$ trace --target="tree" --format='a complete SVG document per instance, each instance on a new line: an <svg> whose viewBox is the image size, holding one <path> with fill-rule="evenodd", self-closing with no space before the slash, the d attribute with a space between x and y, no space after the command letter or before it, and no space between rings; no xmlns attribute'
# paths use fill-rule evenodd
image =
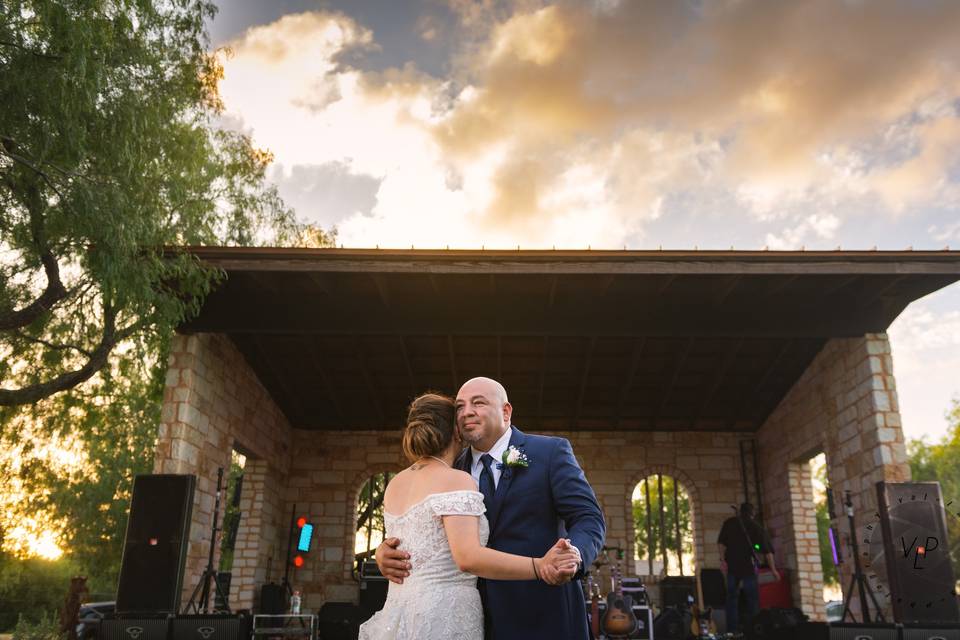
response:
<svg viewBox="0 0 960 640"><path fill-rule="evenodd" d="M216 86L223 73L215 55L208 52L203 24L216 10L210 0L174 0L154 3L141 0L9 0L0 10L0 241L0 406L24 406L81 384L105 367L115 347L137 337L152 342L154 352L176 324L196 312L219 274L185 253L167 247L209 244L285 243L294 241L301 228L263 175L272 156L253 148L248 137L215 128L222 106Z"/></svg>
<svg viewBox="0 0 960 640"><path fill-rule="evenodd" d="M4 540L4 524L41 514L55 531L66 554L50 575L80 571L91 577L91 592L114 590L134 474L152 470L168 344L174 326L195 312L221 275L173 246L269 243L329 246L335 236L316 227L300 225L263 176L272 157L240 134L216 128L222 107L216 88L223 71L207 46L203 24L216 8L208 0L175 0L154 3L147 0L11 0L0 4L0 273L0 554L7 569L32 566ZM74 440L81 460L65 468L44 455L45 446L60 437ZM19 587L0 574L0 590Z"/></svg>
<svg viewBox="0 0 960 640"><path fill-rule="evenodd" d="M947 433L938 444L928 445L923 439L910 441L908 449L912 480L919 482L927 482L936 481L940 483L942 493L946 502L960 500L960 397L953 400L951 409L945 415L949 425ZM957 511L948 509L946 515L949 544L949 551L956 578L960 579L960 516Z"/></svg>
<svg viewBox="0 0 960 640"><path fill-rule="evenodd" d="M678 504L674 509L674 489L675 479L666 475L662 475L664 524L664 540L661 539L659 486L655 475L642 480L638 487L632 505L635 530L636 550L635 555L637 559L645 559L652 556L655 562L662 559L665 540L667 553L673 571L678 548L686 559L692 558L693 547L690 498L678 483ZM643 482L648 482L650 501L650 528L652 536L648 540L647 500ZM676 538L679 518L680 539Z"/></svg>

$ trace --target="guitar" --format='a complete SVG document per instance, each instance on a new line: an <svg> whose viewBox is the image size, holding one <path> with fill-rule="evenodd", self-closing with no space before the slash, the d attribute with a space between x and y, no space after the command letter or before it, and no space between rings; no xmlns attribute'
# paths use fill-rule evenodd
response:
<svg viewBox="0 0 960 640"><path fill-rule="evenodd" d="M599 604L600 595L599 592L599 586L594 584L592 575L588 574L587 578L588 582L588 592L590 599L590 624L591 638L594 640L600 640L600 627Z"/></svg>
<svg viewBox="0 0 960 640"><path fill-rule="evenodd" d="M607 596L607 608L603 620L603 630L609 636L622 637L632 634L637 630L638 622L632 610L632 598L623 594L620 578L619 563L619 558L617 564L612 567L613 590Z"/></svg>
<svg viewBox="0 0 960 640"><path fill-rule="evenodd" d="M691 608L691 619L690 632L693 637L699 639L715 638L717 633L716 625L711 617L712 609L708 607L704 612L694 603Z"/></svg>

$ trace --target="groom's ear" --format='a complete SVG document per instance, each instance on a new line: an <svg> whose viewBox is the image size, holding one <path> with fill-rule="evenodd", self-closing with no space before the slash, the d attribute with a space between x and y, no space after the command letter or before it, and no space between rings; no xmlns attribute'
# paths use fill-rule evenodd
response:
<svg viewBox="0 0 960 640"><path fill-rule="evenodd" d="M503 416L505 423L508 427L511 425L512 410L512 406L509 401L503 403Z"/></svg>

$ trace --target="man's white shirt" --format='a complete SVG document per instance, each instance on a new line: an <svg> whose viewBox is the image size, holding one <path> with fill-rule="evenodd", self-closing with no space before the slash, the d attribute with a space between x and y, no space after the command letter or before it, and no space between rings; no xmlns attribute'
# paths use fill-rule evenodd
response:
<svg viewBox="0 0 960 640"><path fill-rule="evenodd" d="M489 453L493 459L491 466L491 473L493 477L494 488L498 486L499 481L502 471L497 463L501 463L503 454L509 448L509 443L512 433L512 429L508 427L502 435L488 452L480 451L472 446L470 447L472 459L471 474L475 481L479 484L480 475L483 468L480 458L485 453Z"/></svg>

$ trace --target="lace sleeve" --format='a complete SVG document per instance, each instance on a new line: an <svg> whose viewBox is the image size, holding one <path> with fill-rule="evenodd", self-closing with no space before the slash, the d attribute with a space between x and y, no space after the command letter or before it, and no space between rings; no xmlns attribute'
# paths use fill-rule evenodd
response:
<svg viewBox="0 0 960 640"><path fill-rule="evenodd" d="M454 515L469 515L480 516L486 511L483 499L483 494L477 491L453 491L431 495L431 508L435 516Z"/></svg>

